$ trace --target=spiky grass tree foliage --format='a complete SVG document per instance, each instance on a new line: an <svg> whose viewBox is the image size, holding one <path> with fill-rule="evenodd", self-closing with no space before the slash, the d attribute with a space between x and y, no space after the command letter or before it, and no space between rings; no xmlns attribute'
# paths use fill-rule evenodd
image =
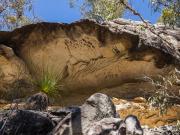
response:
<svg viewBox="0 0 180 135"><path fill-rule="evenodd" d="M54 69L51 69L47 67L48 68L42 69L40 71L40 75L36 76L35 83L39 90L47 94L48 95L50 95L59 94L57 93L58 91L63 86L59 83L61 83L62 75L57 73L52 70Z"/></svg>
<svg viewBox="0 0 180 135"><path fill-rule="evenodd" d="M32 82L36 87L38 90L39 91L43 92L50 96L54 96L58 95L60 90L62 90L63 86L62 84L63 76L63 69L59 69L59 67L57 66L49 65L48 62L45 64L37 64L33 63L30 59L29 65L28 63L29 67L32 77Z"/></svg>

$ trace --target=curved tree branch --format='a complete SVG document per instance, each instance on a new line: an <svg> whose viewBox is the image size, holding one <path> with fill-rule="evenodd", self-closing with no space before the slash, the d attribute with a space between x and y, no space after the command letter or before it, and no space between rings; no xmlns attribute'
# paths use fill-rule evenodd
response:
<svg viewBox="0 0 180 135"><path fill-rule="evenodd" d="M145 24L145 28L149 29L150 31L151 32L158 37L163 41L166 43L167 43L167 44L170 48L173 47L172 43L171 43L159 35L159 33L156 33L153 26L148 23L150 22L145 21L145 20L139 12L138 12L129 5L123 0L119 0L119 1L123 6L134 14L134 15L139 17L141 21Z"/></svg>

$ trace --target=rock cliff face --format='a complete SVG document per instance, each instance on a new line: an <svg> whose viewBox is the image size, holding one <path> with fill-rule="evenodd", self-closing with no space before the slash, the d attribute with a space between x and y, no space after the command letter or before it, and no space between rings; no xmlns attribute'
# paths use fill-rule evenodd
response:
<svg viewBox="0 0 180 135"><path fill-rule="evenodd" d="M154 33L147 29L142 22L135 22L127 20L118 19L110 22L105 22L102 24L97 24L96 22L89 20L84 20L70 24L46 23L32 24L10 32L0 32L0 43L12 48L17 56L24 61L30 71L32 71L35 67L48 68L58 73L61 73L66 91L72 91L73 94L89 94L107 88L110 90L102 90L111 95L115 94L117 96L129 98L137 96L147 95L150 91L144 89L152 90L152 87L142 79L145 76L150 76L155 77L159 74L165 75L176 67L179 68L179 59L180 55L179 51L180 43L180 31L178 28L170 29L160 25L155 25L151 28L156 28ZM39 71L35 71L33 75L37 75Z"/></svg>

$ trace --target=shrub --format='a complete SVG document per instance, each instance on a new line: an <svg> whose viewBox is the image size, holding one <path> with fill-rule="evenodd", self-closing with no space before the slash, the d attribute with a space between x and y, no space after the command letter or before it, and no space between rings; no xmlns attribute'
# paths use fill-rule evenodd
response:
<svg viewBox="0 0 180 135"><path fill-rule="evenodd" d="M45 64L35 64L31 61L29 65L29 67L31 72L32 78L32 82L38 90L45 93L49 96L53 96L53 97L58 95L59 91L62 90L63 86L62 83L63 75L63 71L57 67L56 66L48 65L47 63Z"/></svg>
<svg viewBox="0 0 180 135"><path fill-rule="evenodd" d="M144 79L148 81L154 86L155 90L154 94L148 98L148 103L149 101L150 106L159 108L160 112L161 115L166 113L168 108L172 106L175 103L171 102L171 99L174 99L180 101L180 99L178 95L175 95L172 91L171 93L171 89L173 89L173 85L175 84L179 84L180 81L179 81L178 77L180 74L179 70L175 69L174 71L170 72L167 76L163 76L159 75L157 80L150 78L152 77L144 77Z"/></svg>
<svg viewBox="0 0 180 135"><path fill-rule="evenodd" d="M59 84L61 83L61 81L62 77L61 79L61 74L58 74L56 73L52 70L48 68L45 69L47 70L43 69L42 70L39 76L36 76L35 83L35 84L41 92L43 92L47 94L48 95L52 95L57 94L58 90L61 90L59 89L63 86Z"/></svg>
<svg viewBox="0 0 180 135"><path fill-rule="evenodd" d="M32 83L35 85L36 89L37 90L45 93L46 94L53 99L54 101L57 96L57 98L61 97L60 92L60 91L64 90L63 77L64 79L64 72L66 72L66 65L63 69L62 67L63 66L56 63L57 62L52 62L51 59L46 59L46 57L39 55L41 56L38 56L42 58L38 59L35 57L34 56L33 50L29 49L28 51L27 49L26 63L30 72L31 76Z"/></svg>

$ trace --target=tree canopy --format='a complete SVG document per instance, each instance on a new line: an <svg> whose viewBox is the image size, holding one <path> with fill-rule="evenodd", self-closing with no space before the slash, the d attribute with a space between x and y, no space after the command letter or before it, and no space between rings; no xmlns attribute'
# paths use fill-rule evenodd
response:
<svg viewBox="0 0 180 135"><path fill-rule="evenodd" d="M161 11L162 8L162 14L159 20L160 22L164 22L164 24L169 24L167 25L173 26L175 25L179 27L180 25L180 0L151 0L152 6L155 12L156 11Z"/></svg>
<svg viewBox="0 0 180 135"><path fill-rule="evenodd" d="M35 16L34 17L32 0L0 0L0 29L8 30L12 30L15 28L38 21L38 20ZM124 2L128 4L128 0L83 0L83 1L80 6L76 4L76 3L81 0L69 0L71 7L79 7L83 18L94 19L98 21L102 21L111 20L117 18L122 17L123 14L127 8L121 3ZM162 12L162 14L159 20L160 21L167 25L174 26L180 26L180 0L148 0L151 4L152 5L152 9L156 12ZM27 16L27 13L32 15L31 16L31 17ZM133 3L133 0L130 2ZM139 1L142 2L144 1Z"/></svg>
<svg viewBox="0 0 180 135"><path fill-rule="evenodd" d="M31 18L29 17L25 14L26 12L34 14L32 13L33 9L32 4L32 0L0 0L0 29L11 30L13 30L15 28L32 23L35 19L36 18Z"/></svg>
<svg viewBox="0 0 180 135"><path fill-rule="evenodd" d="M98 20L96 21L106 20L110 20L121 17L123 14L125 9L123 5L118 1L120 0L84 0L84 1L80 7L81 11L82 14L84 18L93 19ZM72 6L74 6L76 1L79 1L77 0L70 0L71 7Z"/></svg>

